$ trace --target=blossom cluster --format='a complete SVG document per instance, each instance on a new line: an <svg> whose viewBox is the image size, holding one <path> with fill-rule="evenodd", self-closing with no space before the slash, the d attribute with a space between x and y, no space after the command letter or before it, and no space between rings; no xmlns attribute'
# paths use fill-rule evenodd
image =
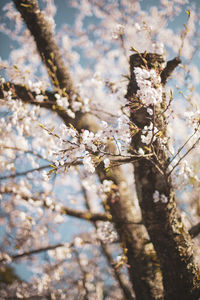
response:
<svg viewBox="0 0 200 300"><path fill-rule="evenodd" d="M108 125L108 123L104 121L101 122L100 129L95 133L88 130L84 130L80 133L72 126L68 126L61 124L59 128L55 133L57 150L52 153L54 160L54 164L56 168L57 168L71 164L77 160L81 160L86 170L94 174L96 165L102 161L106 170L110 165L110 157L112 157L113 153L108 152L106 148L108 142L114 142L119 153L119 154L126 153L126 149L129 147L131 139L128 122L128 118L124 115L118 118L117 123L115 128ZM48 134L52 135L51 130Z"/></svg>
<svg viewBox="0 0 200 300"><path fill-rule="evenodd" d="M188 111L184 113L184 117L186 118L186 121L189 126L194 126L192 127L197 128L200 124L200 110L196 110L195 112L191 111Z"/></svg>
<svg viewBox="0 0 200 300"><path fill-rule="evenodd" d="M117 232L114 229L114 227L112 223L108 222L101 222L103 223L99 224L97 231L97 235L100 240L105 243L111 243L116 242L116 241L118 238Z"/></svg>
<svg viewBox="0 0 200 300"><path fill-rule="evenodd" d="M55 94L56 100L56 102L58 106L62 107L62 109L64 109L70 117L74 119L75 117L75 112L80 110L82 105L81 102L75 101L75 98L72 102L72 105L73 111L70 107L70 105L67 97L66 96L64 97L57 93Z"/></svg>
<svg viewBox="0 0 200 300"><path fill-rule="evenodd" d="M135 75L137 84L139 89L138 90L136 95L145 106L154 105L155 103L155 105L162 102L162 93L161 80L155 69L148 70L139 67L135 67L134 70Z"/></svg>
<svg viewBox="0 0 200 300"><path fill-rule="evenodd" d="M149 145L152 142L156 140L156 134L158 131L158 130L154 125L153 127L153 123L149 123L151 124L149 126L145 126L143 130L142 131L141 139L142 143Z"/></svg>
<svg viewBox="0 0 200 300"><path fill-rule="evenodd" d="M167 196L162 193L163 194L158 193L160 192L156 190L153 195L153 199L154 203L156 203L160 201L162 203L167 203L168 201L168 200Z"/></svg>
<svg viewBox="0 0 200 300"><path fill-rule="evenodd" d="M185 159L181 161L177 167L176 171L172 174L172 181L174 188L179 189L189 184L195 186L195 183L198 187L200 180L200 176L199 172L196 172L195 167L195 166L190 163L186 160ZM173 164L176 164L177 162L176 158L173 162ZM172 166L171 167L172 169Z"/></svg>
<svg viewBox="0 0 200 300"><path fill-rule="evenodd" d="M121 24L117 24L115 29L112 34L112 38L115 39L119 39L121 35L122 36L123 35L125 30L125 26Z"/></svg>
<svg viewBox="0 0 200 300"><path fill-rule="evenodd" d="M76 95L73 95L71 98L71 103L69 103L69 99L68 99L67 95L63 96L58 93L55 93L54 95L56 100L56 104L64 110L65 110L68 115L72 118L75 118L75 112L80 110L82 107L84 103L83 104L79 101L76 100ZM28 85L31 91L35 92L35 100L40 103L44 102L45 100L44 90L46 90L46 84L41 81L33 82L30 80L28 80ZM0 81L1 82L3 81L3 77Z"/></svg>

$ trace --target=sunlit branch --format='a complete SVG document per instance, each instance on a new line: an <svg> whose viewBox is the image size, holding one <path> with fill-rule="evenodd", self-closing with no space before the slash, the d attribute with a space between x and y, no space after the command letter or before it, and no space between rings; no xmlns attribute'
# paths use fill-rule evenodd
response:
<svg viewBox="0 0 200 300"><path fill-rule="evenodd" d="M181 51L183 50L184 44L186 37L187 36L189 31L188 26L189 21L190 17L190 10L188 10L190 9L186 10L187 16L188 14L187 24L184 24L184 29L180 36L181 38L181 43L180 47L178 51L179 56L181 56Z"/></svg>
<svg viewBox="0 0 200 300"><path fill-rule="evenodd" d="M65 207L62 209L62 213L67 215L82 219L93 222L100 221L108 221L110 220L109 215L108 215L104 213L92 213L92 212L88 210L88 211L75 210L67 207Z"/></svg>
<svg viewBox="0 0 200 300"><path fill-rule="evenodd" d="M30 300L43 300L45 296L45 299L50 300L52 299L50 295L44 295L46 296L42 295L44 296L32 295L34 296L29 296L28 300L29 299ZM12 297L8 297L5 299L10 300L14 300L12 299L19 300L27 300L27 299L27 297L19 297L15 296L15 298Z"/></svg>
<svg viewBox="0 0 200 300"><path fill-rule="evenodd" d="M6 92L11 91L12 93L12 99L21 99L23 102L37 105L41 107L51 108L53 104L54 106L56 103L55 93L46 91L42 92L42 94L44 97L44 101L42 102L37 101L36 98L37 94L33 91L30 90L28 86L21 84L16 84L8 82L5 83L1 85L0 86L0 98L2 99L6 99L6 95L3 93Z"/></svg>
<svg viewBox="0 0 200 300"><path fill-rule="evenodd" d="M113 114L110 112L102 110L103 109L94 108L93 111L96 112L94 111L101 113L102 113L109 116L110 117L115 118L119 117L117 115ZM95 114L96 117L100 119L101 119L98 114Z"/></svg>

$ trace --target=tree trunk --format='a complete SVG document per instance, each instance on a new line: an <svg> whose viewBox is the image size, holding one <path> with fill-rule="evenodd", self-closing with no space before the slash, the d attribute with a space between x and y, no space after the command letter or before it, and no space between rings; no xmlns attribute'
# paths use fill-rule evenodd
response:
<svg viewBox="0 0 200 300"><path fill-rule="evenodd" d="M170 176L166 173L169 159L167 148L163 148L159 140L153 141L146 147L141 141L141 130L152 122L159 131L159 136L166 137L166 122L164 114L166 108L165 95L163 92L163 102L151 108L155 111L151 117L148 113L147 109L136 96L138 88L134 71L134 68L143 66L149 69L154 68L160 73L162 79L162 64L164 61L162 56L154 54L136 54L131 56L130 61L131 78L128 88L127 97L130 101L131 109L131 119L139 130L133 137L132 142L132 152L136 151L140 148L144 148L147 153L152 154L151 159L143 157L134 164L134 169L136 188L144 222L159 259L163 277L163 282L165 297L166 300L175 300L179 299L186 300L197 300L200 296L200 273L194 255L194 246L190 236L181 220L181 218L176 206L175 195L173 190ZM165 201L154 201L154 194L156 190L159 197L164 197ZM163 83L163 90L166 79Z"/></svg>

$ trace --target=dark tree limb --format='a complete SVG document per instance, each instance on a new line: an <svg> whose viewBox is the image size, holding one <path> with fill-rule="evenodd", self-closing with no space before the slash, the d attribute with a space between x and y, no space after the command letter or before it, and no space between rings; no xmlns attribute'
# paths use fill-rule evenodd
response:
<svg viewBox="0 0 200 300"><path fill-rule="evenodd" d="M3 180L11 178L19 177L20 176L24 176L30 173L32 173L36 171L40 171L51 167L50 166L49 164L47 165L46 165L36 168L24 171L25 172L20 172L16 173L3 176L0 177L0 181Z"/></svg>
<svg viewBox="0 0 200 300"><path fill-rule="evenodd" d="M194 238L198 236L200 232L200 222L190 228L189 230L189 234L190 234L192 238Z"/></svg>
<svg viewBox="0 0 200 300"><path fill-rule="evenodd" d="M106 206L112 216L112 220L115 225L117 231L124 249L128 249L126 255L128 260L127 263L129 266L128 270L131 282L133 283L133 288L136 295L136 299L147 300L153 299L158 300L163 300L162 276L156 254L152 242L148 243L149 239L144 226L137 224L139 216L134 204L131 190L128 187L124 188L121 184L124 180L124 175L122 171L119 167L110 170L109 174L105 174L104 167L100 165L98 171L101 182L105 179L112 180L117 187L108 194Z"/></svg>
<svg viewBox="0 0 200 300"><path fill-rule="evenodd" d="M161 73L161 81L163 85L165 85L168 79L175 69L181 62L181 59L179 57L175 57L175 58L167 62L167 64L163 71Z"/></svg>
<svg viewBox="0 0 200 300"><path fill-rule="evenodd" d="M162 147L158 140L154 140L148 146L153 156L149 161L145 157L134 164L134 170L137 194L142 212L144 222L157 253L159 259L163 277L163 283L165 291L165 300L175 300L179 299L186 300L195 300L199 299L200 293L200 280L199 282L200 270L198 264L195 258L195 249L190 236L183 223L179 212L176 206L175 193L174 193L170 176L167 176L168 154ZM134 67L146 66L141 58L142 54L131 55L131 80L128 92L129 97L137 94L137 84L134 72ZM165 136L166 128L165 116L163 112L165 108L162 103L154 106L154 114L151 121L163 136ZM137 122L137 126L141 129L149 125L150 119L144 106L132 113L131 120ZM153 68L155 64L155 60L157 60L157 69L162 59L161 55L153 54L147 54L145 57L149 67ZM168 63L163 75L163 84L179 62L179 58ZM145 146L141 141L141 134L140 132L132 138L132 146L134 150ZM155 190L160 197L164 195L167 200L166 202L158 201L154 201L154 196ZM159 164L159 169L154 167ZM133 102L132 98L129 99Z"/></svg>
<svg viewBox="0 0 200 300"><path fill-rule="evenodd" d="M62 243L58 243L60 244L45 246L47 247L43 247L36 249L24 252L20 254L12 255L10 256L12 260L16 260L21 258L29 256L43 252L56 249L56 248L63 247L66 245ZM1 259L0 262L2 262L6 261L6 259Z"/></svg>
<svg viewBox="0 0 200 300"><path fill-rule="evenodd" d="M47 90L43 91L42 94L44 97L44 101L39 103L36 99L37 94L33 91L30 90L28 86L18 84L14 84L9 82L3 83L5 84L0 85L0 99L5 99L6 101L6 94L5 92L11 91L12 93L12 99L20 99L22 102L38 106L42 108L46 108L55 112L63 119L66 124L70 124L74 125L77 123L77 119L76 121L67 114L67 112L56 104L56 98L55 96L56 92L51 92Z"/></svg>

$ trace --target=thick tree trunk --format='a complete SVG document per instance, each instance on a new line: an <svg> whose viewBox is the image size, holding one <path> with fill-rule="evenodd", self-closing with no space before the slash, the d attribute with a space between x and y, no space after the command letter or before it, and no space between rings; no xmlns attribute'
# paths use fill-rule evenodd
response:
<svg viewBox="0 0 200 300"><path fill-rule="evenodd" d="M136 295L136 299L145 300L155 299L159 300L163 299L162 277L154 248L151 242L150 242L144 226L140 221L141 221L140 215L135 207L131 189L130 189L126 183L126 179L121 168L116 166L112 172L111 170L108 176L103 169L98 171L101 180L107 179L108 180L112 180L116 186L112 190L107 199L106 205L112 216L112 218L120 238L125 254L127 257L128 270L130 275L130 279L132 283Z"/></svg>
<svg viewBox="0 0 200 300"><path fill-rule="evenodd" d="M140 147L152 154L151 159L143 158L137 161L134 165L134 170L137 193L142 212L143 220L157 253L159 259L163 277L163 281L165 296L165 300L175 300L179 299L186 300L197 300L200 296L200 276L199 269L195 261L194 252L194 246L190 236L182 222L176 206L175 195L172 186L171 179L167 174L167 166L169 159L167 152L161 145L158 140L151 142L147 149L141 141L141 131L145 126L149 126L150 120L158 130L161 136L165 138L166 125L164 113L163 113L166 108L164 92L163 95L163 103L151 108L155 111L151 117L144 106L140 107L141 103L140 99L137 99L136 95L138 88L134 72L134 68L143 66L149 69L154 68L162 74L161 64L163 63L163 59L160 55L152 54L136 54L131 56L130 60L131 78L128 88L127 97L130 101L130 104L132 109L131 118L134 123L140 130L135 135L132 140L132 145L133 151L137 151ZM152 199L156 190L159 196L164 195L166 201L160 201L156 202ZM163 85L167 81L164 75ZM163 74L167 72L166 68Z"/></svg>
<svg viewBox="0 0 200 300"><path fill-rule="evenodd" d="M108 179L112 179L117 186L116 197L114 195L108 199L108 203L112 217L120 238L123 244L128 250L127 254L129 269L131 283L136 294L136 298L142 300L159 300L163 299L163 291L161 273L159 269L154 249L151 243L147 244L148 237L145 226L136 224L138 221L135 211L134 200L131 190L127 185L123 188L124 183L126 183L126 178L123 174L121 168L115 168L113 174L109 176L100 168L98 171L101 180ZM61 57L59 49L54 39L48 23L39 8L36 0L13 0L17 8L21 14L25 22L36 42L37 48L40 55L47 68L50 77L54 86L63 90L70 99L71 94L75 93L70 75ZM93 131L97 128L97 124L86 115L78 113L73 123L77 123L76 129L87 128ZM65 122L64 112L61 116ZM68 122L69 118L66 113L66 119ZM112 200L114 196L115 201Z"/></svg>
<svg viewBox="0 0 200 300"><path fill-rule="evenodd" d="M42 60L46 67L50 78L54 87L57 88L62 89L63 92L66 92L69 97L73 95L75 92L72 80L68 69L61 55L60 50L52 34L52 30L50 25L45 16L40 10L38 4L36 0L13 0L17 9L20 13L32 35L35 40L36 44L38 50Z"/></svg>

